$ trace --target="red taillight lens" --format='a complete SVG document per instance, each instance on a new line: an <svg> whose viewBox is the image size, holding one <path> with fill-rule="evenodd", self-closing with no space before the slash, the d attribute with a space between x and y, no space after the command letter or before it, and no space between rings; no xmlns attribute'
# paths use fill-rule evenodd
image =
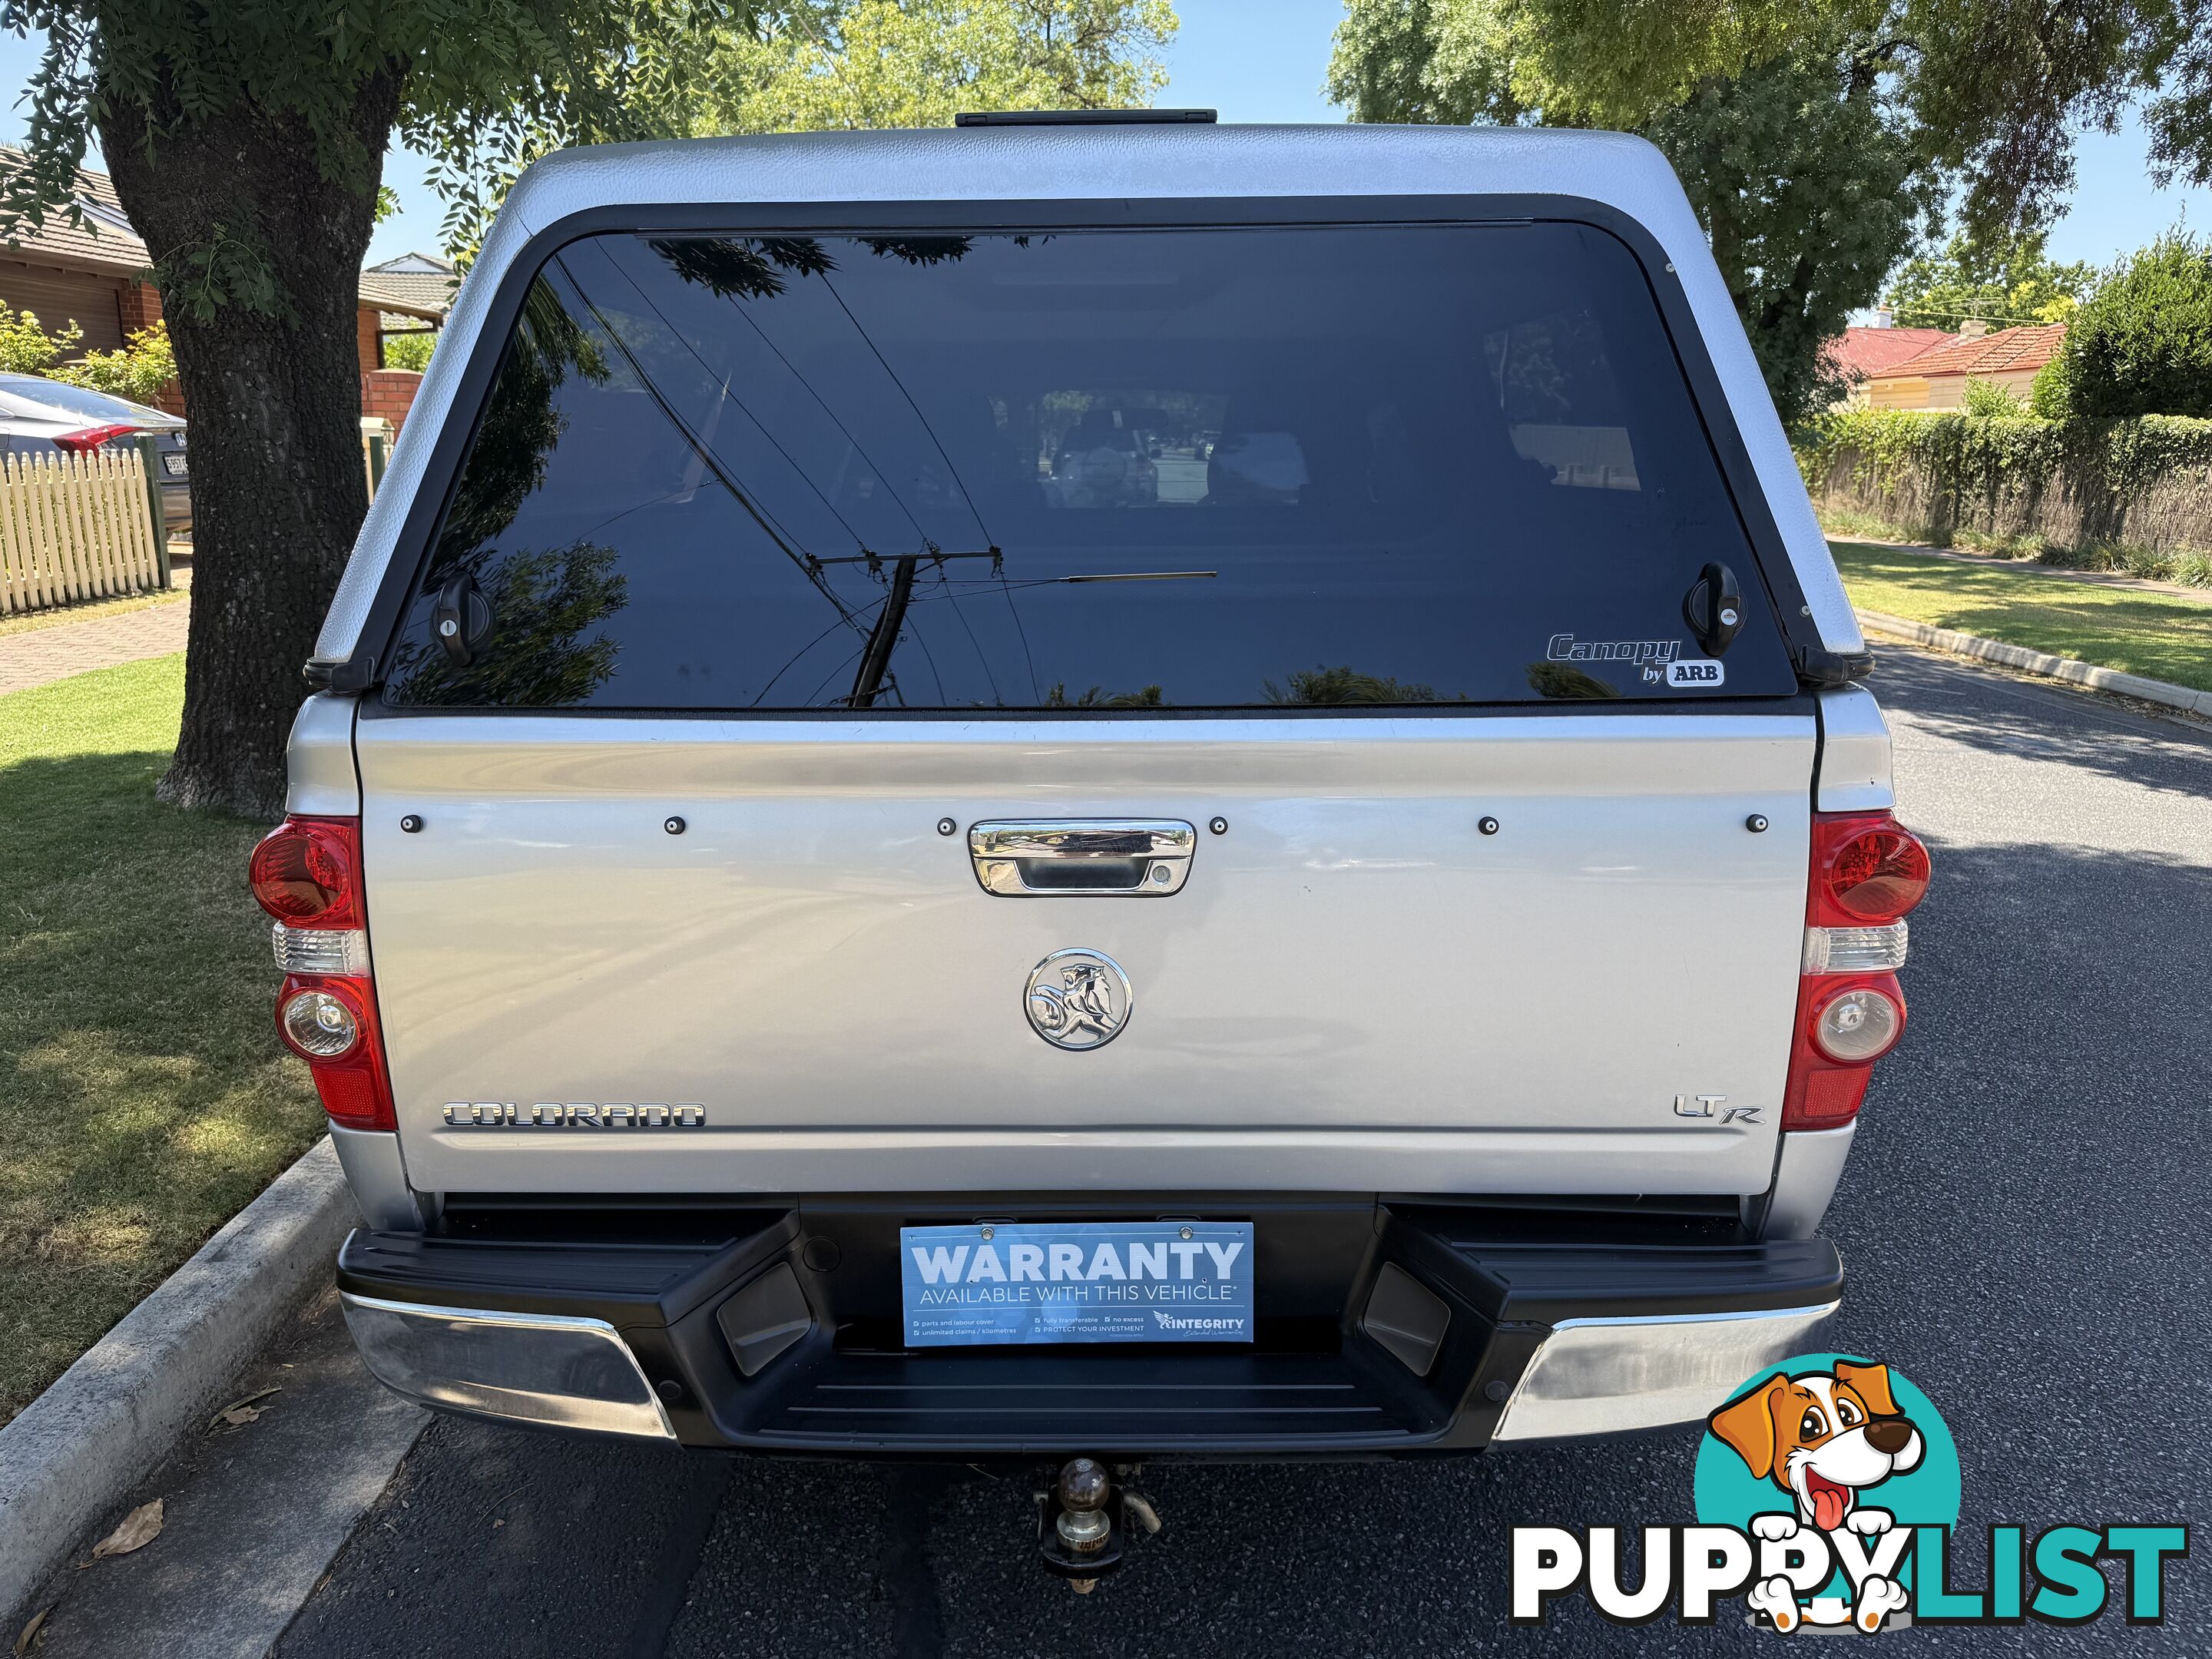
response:
<svg viewBox="0 0 2212 1659"><path fill-rule="evenodd" d="M358 818L292 817L258 843L251 859L250 880L257 902L282 925L274 933L279 965L367 965L359 823ZM372 979L365 973L287 973L277 999L275 1017L280 1037L310 1068L325 1111L334 1123L348 1128L394 1130L396 1120Z"/></svg>
<svg viewBox="0 0 2212 1659"><path fill-rule="evenodd" d="M1785 1130L1816 1130L1838 1128L1852 1121L1862 1106L1872 1071L1869 1066L1836 1066L1815 1064L1793 1068L1784 1109L1783 1127Z"/></svg>
<svg viewBox="0 0 2212 1659"><path fill-rule="evenodd" d="M1808 921L1816 926L1850 926L1893 921L1907 915L1924 896L1930 879L1930 862L1926 846L1886 812L1815 815L1814 861Z"/></svg>
<svg viewBox="0 0 2212 1659"><path fill-rule="evenodd" d="M1905 1002L1895 975L1808 975L1802 978L1782 1124L1785 1130L1834 1128L1850 1121L1860 1109L1874 1063L1893 1049L1904 1033L1906 1016Z"/></svg>
<svg viewBox="0 0 2212 1659"><path fill-rule="evenodd" d="M308 1063L325 1112L335 1124L355 1129L394 1130L396 1117L377 1017L373 984L368 979L347 976L295 975L285 978L276 1002L276 1028L288 1048Z"/></svg>
<svg viewBox="0 0 2212 1659"><path fill-rule="evenodd" d="M295 817L270 833L254 848L249 875L256 899L269 915L289 926L337 930L363 927L360 892L359 825L357 818Z"/></svg>
<svg viewBox="0 0 2212 1659"><path fill-rule="evenodd" d="M1850 1123L1860 1109L1874 1063L1893 1048L1905 1030L1905 1007L1895 973L1826 972L1814 965L1802 978L1782 1120L1784 1130L1827 1130ZM1838 945L1850 945L1864 967L1867 951L1883 937L1865 931L1898 922L1926 896L1931 874L1928 848L1887 811L1814 814L1807 916L1808 928L1857 930L1820 938L1830 949L1806 955L1808 963L1835 962ZM1901 960L1901 937L1892 960Z"/></svg>
<svg viewBox="0 0 2212 1659"><path fill-rule="evenodd" d="M72 453L85 453L97 449L113 438L134 433L137 429L127 424L105 424L90 427L54 437L53 441L58 447Z"/></svg>

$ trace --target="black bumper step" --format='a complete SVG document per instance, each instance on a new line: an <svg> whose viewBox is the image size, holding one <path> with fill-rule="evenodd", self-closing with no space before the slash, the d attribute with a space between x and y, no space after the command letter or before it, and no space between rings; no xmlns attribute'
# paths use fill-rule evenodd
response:
<svg viewBox="0 0 2212 1659"><path fill-rule="evenodd" d="M1187 1449L1219 1455L1273 1449L1291 1440L1314 1451L1386 1450L1436 1433L1448 1419L1418 1389L1404 1387L1376 1368L1347 1364L1343 1355L1177 1353L1164 1359L1094 1348L1076 1358L1067 1352L954 1356L881 1354L848 1355L810 1384L793 1388L756 1431L769 1442L818 1449L834 1443L853 1451L960 1449L988 1445L999 1454L1054 1455L1081 1445L1100 1453L1163 1454Z"/></svg>
<svg viewBox="0 0 2212 1659"><path fill-rule="evenodd" d="M1349 1455L1478 1449L1489 1442L1529 1359L1560 1321L1743 1313L1824 1306L1840 1297L1842 1267L1826 1240L1759 1244L1718 1236L1710 1221L1670 1218L1526 1216L1494 1206L1226 1195L1175 1200L1178 1213L1255 1223L1257 1296L1254 1344L905 1350L899 1346L897 1229L953 1214L1157 1212L1162 1200L1087 1198L1017 1206L1003 1198L805 1201L782 1210L724 1212L682 1238L641 1218L636 1238L599 1217L585 1237L562 1237L556 1218L467 1218L445 1236L352 1235L340 1253L339 1285L350 1294L398 1303L602 1318L619 1330L665 1401L678 1437L693 1444L867 1456ZM738 1367L740 1296L775 1273L795 1278L813 1325L748 1376ZM1362 1328L1379 1274L1406 1273L1448 1311L1440 1338L1410 1360Z"/></svg>

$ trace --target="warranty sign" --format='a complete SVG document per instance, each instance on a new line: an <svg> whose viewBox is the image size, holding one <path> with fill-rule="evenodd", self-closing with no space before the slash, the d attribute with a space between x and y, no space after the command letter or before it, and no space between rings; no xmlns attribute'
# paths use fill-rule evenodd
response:
<svg viewBox="0 0 2212 1659"><path fill-rule="evenodd" d="M904 1338L909 1346L1102 1342L1250 1342L1253 1339L1254 1292L1252 1223L1170 1222L988 1224L901 1229Z"/></svg>

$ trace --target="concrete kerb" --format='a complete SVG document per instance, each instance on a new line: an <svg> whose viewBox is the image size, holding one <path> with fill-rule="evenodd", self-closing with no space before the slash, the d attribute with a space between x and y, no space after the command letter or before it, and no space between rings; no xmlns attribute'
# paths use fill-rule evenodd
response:
<svg viewBox="0 0 2212 1659"><path fill-rule="evenodd" d="M327 1281L333 1255L356 1215L331 1142L326 1136L223 1228L15 1419L0 1429L0 1632L15 1631L47 1578L187 1431L221 1403L222 1391L308 1295Z"/></svg>
<svg viewBox="0 0 2212 1659"><path fill-rule="evenodd" d="M2024 672L2117 694L2201 716L2212 717L2212 693L2121 672L1881 613L1860 610L1856 613L1863 629L1983 659Z"/></svg>

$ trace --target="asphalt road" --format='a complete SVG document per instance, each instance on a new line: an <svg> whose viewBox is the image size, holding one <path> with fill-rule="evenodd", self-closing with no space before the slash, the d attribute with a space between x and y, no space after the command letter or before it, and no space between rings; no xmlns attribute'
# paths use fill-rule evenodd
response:
<svg viewBox="0 0 2212 1659"><path fill-rule="evenodd" d="M1887 1358L1944 1408L1965 1465L1964 1524L2204 1521L2212 1486L2212 1324L2207 1316L2212 992L2212 738L2083 696L1892 647L1875 683L1898 734L1900 811L1936 848L1936 890L1914 921L1909 1039L1880 1072L1829 1226L1852 1272L1838 1346ZM1572 1603L1542 1630L1513 1630L1505 1620L1507 1529L1518 1520L1656 1523L1687 1519L1694 1432L1442 1463L1152 1469L1145 1480L1168 1526L1094 1596L1076 1597L1032 1565L1028 1485L961 1471L732 1460L595 1445L441 1419L423 1437L276 1650L283 1659L389 1659L413 1654L737 1656L1267 1654L1670 1653L1762 1648L1780 1639L1726 1619L1711 1629L1611 1627ZM2092 1626L1887 1635L1885 1644L1941 1640L1979 1652L2204 1652L2212 1640L2212 1573L2204 1551L2167 1569L2168 1626L2128 1630L2112 1613Z"/></svg>

